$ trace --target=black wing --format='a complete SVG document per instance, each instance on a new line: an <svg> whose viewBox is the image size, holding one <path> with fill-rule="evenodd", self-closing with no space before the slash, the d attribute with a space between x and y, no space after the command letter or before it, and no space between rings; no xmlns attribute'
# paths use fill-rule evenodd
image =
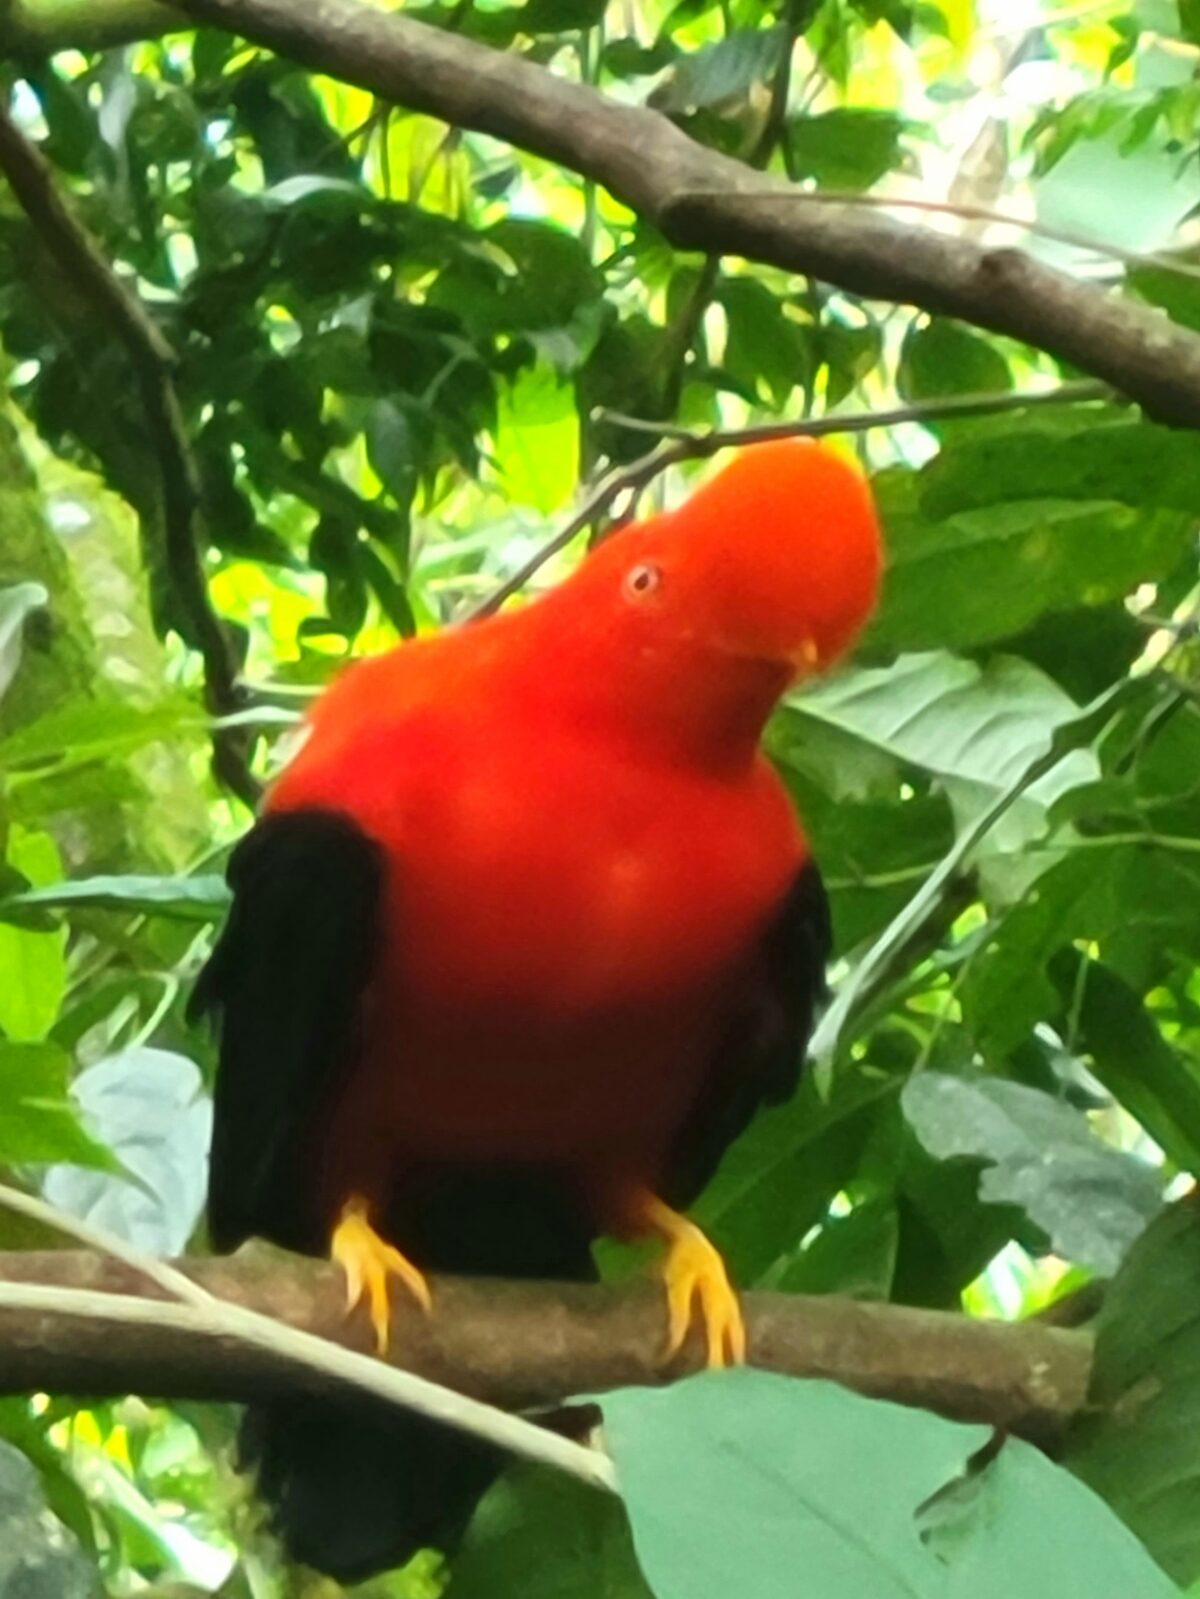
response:
<svg viewBox="0 0 1200 1599"><path fill-rule="evenodd" d="M665 1201L680 1209L690 1205L712 1176L727 1147L737 1138L763 1104L780 1103L796 1089L818 1008L826 994L825 971L832 943L829 902L819 873L811 860L801 869L762 942L745 1001L717 1055L703 1095L698 1099L673 1149L662 1187Z"/></svg>
<svg viewBox="0 0 1200 1599"><path fill-rule="evenodd" d="M318 1214L313 1180L317 1141L355 1055L360 1001L378 944L378 923L384 867L379 847L346 818L327 810L274 815L258 823L232 853L227 873L234 897L228 920L193 993L189 1015L218 1012L220 1038L208 1196L209 1233L216 1249L231 1249L252 1235L304 1252L321 1252L327 1244L328 1219Z"/></svg>

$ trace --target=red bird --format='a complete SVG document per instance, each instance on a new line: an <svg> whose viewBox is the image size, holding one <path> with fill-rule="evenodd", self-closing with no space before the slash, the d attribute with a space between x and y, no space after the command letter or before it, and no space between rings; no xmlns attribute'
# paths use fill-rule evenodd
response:
<svg viewBox="0 0 1200 1599"><path fill-rule="evenodd" d="M230 861L233 909L195 996L221 1016L208 1217L215 1246L225 1250L254 1235L343 1263L352 1305L365 1297L381 1347L387 1344L389 1278L427 1305L426 1270L589 1279L597 1234L663 1239L669 1353L701 1322L711 1365L743 1359L746 1339L737 1300L716 1249L682 1214L758 1106L792 1091L822 987L829 935L826 896L783 785L757 747L764 723L784 690L842 654L872 611L881 567L877 520L860 474L827 449L794 440L747 449L682 507L616 533L551 593L480 625L411 643L351 667L313 708L307 740ZM417 1417L356 1417L316 1404L270 1408L250 1425L261 1485L289 1548L311 1564L349 1578L398 1560L425 1541L452 1542L499 1463L481 1446Z"/></svg>

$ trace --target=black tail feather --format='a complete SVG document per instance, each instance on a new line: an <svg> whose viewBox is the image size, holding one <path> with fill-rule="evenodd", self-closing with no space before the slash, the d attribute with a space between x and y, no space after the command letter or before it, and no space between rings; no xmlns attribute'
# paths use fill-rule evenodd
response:
<svg viewBox="0 0 1200 1599"><path fill-rule="evenodd" d="M417 1414L365 1415L330 1401L313 1399L276 1403L247 1412L241 1435L243 1464L257 1467L259 1492L271 1507L271 1523L290 1557L345 1583L357 1582L384 1569L404 1563L421 1548L433 1546L452 1554L464 1532L477 1503L507 1463L502 1452Z"/></svg>
<svg viewBox="0 0 1200 1599"><path fill-rule="evenodd" d="M435 1547L450 1555L461 1538L480 1499L509 1461L505 1453L445 1425L372 1402L313 1400L277 1402L248 1411L241 1436L245 1465L257 1467L259 1491L270 1507L272 1523L290 1557L347 1583L403 1563L421 1548ZM444 1168L432 1173L410 1173L410 1181L384 1231L425 1267L448 1272L534 1279L587 1281L595 1278L587 1221L574 1195L557 1176L532 1170L448 1172Z"/></svg>

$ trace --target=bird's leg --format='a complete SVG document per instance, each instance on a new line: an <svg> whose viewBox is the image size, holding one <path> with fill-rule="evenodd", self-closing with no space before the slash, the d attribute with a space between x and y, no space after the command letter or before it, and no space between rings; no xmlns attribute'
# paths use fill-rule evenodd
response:
<svg viewBox="0 0 1200 1599"><path fill-rule="evenodd" d="M343 1270L346 1276L348 1313L366 1298L379 1354L386 1354L389 1343L391 1311L389 1293L389 1277L398 1277L426 1314L432 1309L430 1291L424 1275L397 1249L381 1238L371 1225L367 1200L356 1193L344 1204L332 1236L330 1256Z"/></svg>
<svg viewBox="0 0 1200 1599"><path fill-rule="evenodd" d="M705 1334L708 1368L744 1364L746 1357L746 1329L741 1309L720 1254L698 1226L666 1205L648 1190L637 1186L623 1196L622 1213L627 1226L636 1234L660 1236L667 1244L667 1253L661 1268L668 1301L668 1358L677 1354L685 1342L694 1319L699 1316Z"/></svg>

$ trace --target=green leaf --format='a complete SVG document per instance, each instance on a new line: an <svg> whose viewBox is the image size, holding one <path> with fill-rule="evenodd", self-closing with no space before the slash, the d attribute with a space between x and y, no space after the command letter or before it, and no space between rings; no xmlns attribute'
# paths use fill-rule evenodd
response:
<svg viewBox="0 0 1200 1599"><path fill-rule="evenodd" d="M897 113L873 108L840 108L813 115L798 117L789 122L787 136L794 164L793 177L813 178L821 188L867 190L899 163L900 141L909 124Z"/></svg>
<svg viewBox="0 0 1200 1599"><path fill-rule="evenodd" d="M939 1161L967 1157L985 1162L979 1185L980 1199L989 1203L1020 1205L1048 1236L1055 1253L1106 1276L1113 1275L1131 1245L1162 1206L1162 1177L1138 1159L1102 1142L1080 1112L1035 1088L997 1078L965 1079L928 1071L912 1076L901 1095L905 1114L924 1147Z"/></svg>
<svg viewBox="0 0 1200 1599"><path fill-rule="evenodd" d="M12 1042L32 1042L44 1038L55 1021L67 984L66 931L58 929L39 930L0 924L0 1031ZM48 834L27 831L15 826L9 832L8 864L34 885L59 878L62 868L57 846Z"/></svg>
<svg viewBox="0 0 1200 1599"><path fill-rule="evenodd" d="M1096 1324L1096 1344L1087 1406L1067 1440L1064 1463L1111 1505L1176 1581L1188 1585L1200 1578L1200 1219L1195 1197L1190 1197L1169 1208L1139 1240L1107 1292Z"/></svg>
<svg viewBox="0 0 1200 1599"><path fill-rule="evenodd" d="M1186 556L1192 536L1191 516L1178 509L1117 502L1115 480L1108 499L1072 495L1069 477L1062 492L1046 483L1041 498L1024 492L1035 480L1017 475L1011 495L1004 472L987 468L971 447L955 445L920 475L898 470L880 473L874 481L886 529L889 558L881 606L869 633L870 642L891 650L973 646L1015 636L1049 613L1099 605L1125 595L1135 584L1164 575ZM975 497L972 507L941 515L953 502L947 482L957 495L960 484ZM961 477L948 475L962 448L966 453Z"/></svg>
<svg viewBox="0 0 1200 1599"><path fill-rule="evenodd" d="M1030 417L1002 428L993 423L952 441L918 475L921 512L936 519L999 503L1026 500L1075 500L1099 504L1111 502L1141 509L1152 506L1186 512L1192 509L1200 473L1200 438L1193 431L1172 429L1110 412L1076 408L1062 416ZM1155 574L1135 568L1128 582ZM1159 562L1170 558L1150 549ZM1134 553L1141 551L1141 542L1134 540Z"/></svg>
<svg viewBox="0 0 1200 1599"><path fill-rule="evenodd" d="M528 505L548 517L572 498L579 475L579 424L572 387L541 366L523 371L515 382L501 390L495 454L509 500L516 505Z"/></svg>
<svg viewBox="0 0 1200 1599"><path fill-rule="evenodd" d="M156 914L184 920L218 921L228 908L231 894L223 878L214 874L156 876L133 874L109 875L63 881L0 898L0 922L8 912L29 909L99 909Z"/></svg>
<svg viewBox="0 0 1200 1599"><path fill-rule="evenodd" d="M1164 309L1172 320L1195 331L1200 331L1200 283L1193 277L1186 277L1166 267L1139 266L1128 271L1127 283L1148 302ZM1200 0L1187 0L1192 4L1200 6Z"/></svg>
<svg viewBox="0 0 1200 1599"><path fill-rule="evenodd" d="M527 0L517 9L520 31L527 34L551 34L588 29L597 26L604 17L607 0Z"/></svg>
<svg viewBox="0 0 1200 1599"><path fill-rule="evenodd" d="M892 1200L876 1199L859 1204L847 1215L829 1218L810 1242L765 1277L761 1286L783 1292L810 1294L833 1293L856 1298L885 1300L891 1295L899 1241L899 1218Z"/></svg>
<svg viewBox="0 0 1200 1599"><path fill-rule="evenodd" d="M76 1107L66 1098L70 1059L61 1049L49 1044L16 1044L0 1042L0 1163L10 1166L41 1165L63 1162L115 1173L122 1169L112 1153L83 1129Z"/></svg>
<svg viewBox="0 0 1200 1599"><path fill-rule="evenodd" d="M620 1500L549 1469L518 1467L508 1472L487 1494L477 1510L461 1550L455 1557L447 1599L652 1599L633 1552L628 1523Z"/></svg>
<svg viewBox="0 0 1200 1599"><path fill-rule="evenodd" d="M669 78L652 94L651 103L664 112L679 113L712 107L743 98L755 84L765 81L775 69L786 37L784 28L736 30L717 42L676 60Z"/></svg>
<svg viewBox="0 0 1200 1599"><path fill-rule="evenodd" d="M943 786L961 833L1038 757L1049 749L1053 733L1078 715L1078 707L1051 679L1020 658L994 656L982 666L941 652L903 657L886 669L855 669L808 688L788 701L784 718L815 719L849 733L891 758L933 774ZM988 837L987 851L1000 854L1018 850L1047 832L1049 807L1067 790L1100 776L1098 762L1088 750L1069 753L1052 771L1029 787Z"/></svg>
<svg viewBox="0 0 1200 1599"><path fill-rule="evenodd" d="M761 282L749 276L734 276L723 279L716 297L725 310L728 330L723 366L746 391L754 395L761 380L776 407L781 407L797 385L807 388L812 384L814 357L811 330L788 317L780 300Z"/></svg>
<svg viewBox="0 0 1200 1599"><path fill-rule="evenodd" d="M285 209L307 206L335 215L348 211L352 212L370 208L375 202L370 190L363 186L347 180L315 174L302 174L282 181L261 191L258 200L269 206Z"/></svg>
<svg viewBox="0 0 1200 1599"><path fill-rule="evenodd" d="M1101 962L1089 959L1072 946L1061 951L1051 962L1049 974L1065 1009L1071 1008L1075 1017L1078 1043L1084 1048L1090 1070L1182 1170L1200 1172L1200 1079L1179 1051L1169 1043L1131 986Z"/></svg>
<svg viewBox="0 0 1200 1599"><path fill-rule="evenodd" d="M48 592L41 583L26 582L0 589L0 699L4 696L15 675L21 659L26 618L33 612L45 606L50 598Z"/></svg>
<svg viewBox="0 0 1200 1599"><path fill-rule="evenodd" d="M959 994L966 1017L978 1041L998 1055L1014 1047L1038 1020L1058 1014L1060 997L1045 971L1056 951L1080 939L1096 943L1098 956L1139 994L1164 973L1172 950L1200 950L1200 863L1189 857L1118 841L1110 847L1072 850L1038 878L1035 890L1011 908L988 934L988 944L964 975Z"/></svg>
<svg viewBox="0 0 1200 1599"><path fill-rule="evenodd" d="M182 698L148 710L132 704L113 701L72 703L0 739L0 772L47 764L70 765L127 753L175 734L187 726L202 727L206 721L194 704Z"/></svg>
<svg viewBox="0 0 1200 1599"><path fill-rule="evenodd" d="M1100 1501L1029 1445L1010 1439L993 1462L967 1475L989 1432L881 1401L868 1400L826 1382L792 1380L750 1369L707 1374L658 1390L628 1390L604 1397L605 1436L617 1466L639 1561L658 1599L726 1599L735 1592L761 1599L794 1599L797 1592L890 1599L1133 1599L1167 1599L1174 1587Z"/></svg>
<svg viewBox="0 0 1200 1599"><path fill-rule="evenodd" d="M1012 376L1006 359L986 337L950 320L934 317L923 323L914 323L906 334L901 351L896 385L903 399L917 401L958 394L1002 391L1012 387Z"/></svg>
<svg viewBox="0 0 1200 1599"><path fill-rule="evenodd" d="M841 1074L825 1100L812 1077L806 1078L791 1102L760 1114L724 1156L716 1174L695 1207L695 1218L718 1239L741 1283L755 1283L782 1258L795 1252L806 1232L824 1217L832 1200L854 1176L881 1106L899 1091L900 1079L851 1071Z"/></svg>

